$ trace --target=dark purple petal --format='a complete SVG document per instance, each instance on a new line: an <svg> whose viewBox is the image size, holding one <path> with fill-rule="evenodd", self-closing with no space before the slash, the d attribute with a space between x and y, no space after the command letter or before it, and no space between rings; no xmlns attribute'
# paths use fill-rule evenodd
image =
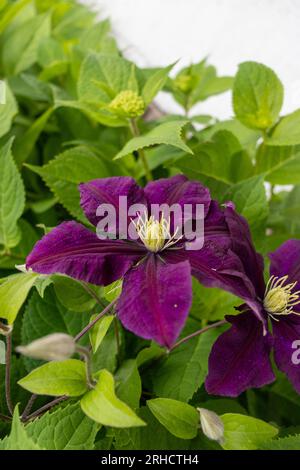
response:
<svg viewBox="0 0 300 470"><path fill-rule="evenodd" d="M127 196L127 203L128 207L139 202L146 205L143 189L139 187L133 178L129 177L111 177L109 178L97 179L79 185L81 200L81 206L86 216L91 223L96 226L100 219L100 217L96 215L97 208L102 204L110 204L115 208L118 222L119 208L119 196Z"/></svg>
<svg viewBox="0 0 300 470"><path fill-rule="evenodd" d="M120 278L126 273L129 268L145 254L145 250L138 245L121 240L99 240L97 236L80 224L72 221L63 223L54 229L40 240L36 244L26 260L26 266L36 272L43 274L59 273L68 275L76 279L99 285L107 285Z"/></svg>
<svg viewBox="0 0 300 470"><path fill-rule="evenodd" d="M291 239L282 244L277 250L269 255L271 261L270 270L270 274L278 277L282 277L288 274L288 283L295 282L297 281L297 285L296 285L294 290L300 290L300 240L295 239Z"/></svg>
<svg viewBox="0 0 300 470"><path fill-rule="evenodd" d="M227 248L227 241L223 247L219 240L213 239L208 239L204 244L203 248L199 250L185 250L183 246L181 250L169 250L162 254L165 261L169 263L177 263L184 260L189 260L191 265L192 273L201 283L207 287L216 287L227 291L245 300L259 320L262 321L266 329L266 321L262 309L261 302L257 300L254 286L245 273L241 261L237 255Z"/></svg>
<svg viewBox="0 0 300 470"><path fill-rule="evenodd" d="M204 204L204 214L206 215L209 209L211 199L209 190L197 181L191 181L183 175L177 175L170 178L161 179L148 183L144 190L146 196L148 200L149 204L167 204L170 206L174 204L179 204L182 208L184 204L191 204L195 207L196 204Z"/></svg>
<svg viewBox="0 0 300 470"><path fill-rule="evenodd" d="M159 344L170 348L177 338L186 320L192 300L192 292L190 266L188 262L183 262L172 265L164 264L159 258L154 255L150 255L146 260L128 272L124 279L122 292L117 305L117 309L120 320L125 327L137 335L147 339L155 340Z"/></svg>
<svg viewBox="0 0 300 470"><path fill-rule="evenodd" d="M300 341L300 319L295 315L290 315L287 317L279 317L279 321L272 321L273 328L274 348L274 357L277 367L286 374L288 378L298 393L300 393L300 364L294 363L295 361L293 355L300 346L299 339ZM298 340L298 344L293 342ZM298 359L300 356L298 353Z"/></svg>
<svg viewBox="0 0 300 470"><path fill-rule="evenodd" d="M263 298L265 290L265 285L263 273L264 271L264 266L263 257L257 253L254 247L248 224L246 220L234 210L230 203L229 203L225 209L224 213L231 240L231 249L240 259L243 265L244 272L251 281L259 298Z"/></svg>
<svg viewBox="0 0 300 470"><path fill-rule="evenodd" d="M232 324L231 328L220 336L215 343L212 349L209 359L209 370L205 385L207 392L211 394L225 396L236 397L249 388L261 387L274 381L275 377L271 365L269 357L271 346L271 341L269 336L263 336L263 330L262 325L250 311L238 315L225 317Z"/></svg>

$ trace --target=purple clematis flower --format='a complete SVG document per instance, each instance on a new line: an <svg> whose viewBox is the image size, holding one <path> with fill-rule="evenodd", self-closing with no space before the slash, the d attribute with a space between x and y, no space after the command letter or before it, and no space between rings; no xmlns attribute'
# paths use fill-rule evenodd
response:
<svg viewBox="0 0 300 470"><path fill-rule="evenodd" d="M227 321L233 326L218 338L213 347L209 359L209 371L206 381L206 391L211 394L235 397L249 388L261 387L274 381L275 377L270 360L270 354L273 349L275 362L279 370L285 373L296 390L300 393L300 367L293 359L293 355L295 346L294 341L300 339L300 240L289 240L282 245L274 252L269 255L271 261L270 268L270 278L265 285L263 278L263 266L261 257L257 254L249 238L246 250L240 252L244 268L252 285L253 300L245 299L246 303L239 307L241 313L236 316L226 316ZM235 218L234 230L241 230L239 219ZM256 265L248 261L248 256L259 261Z"/></svg>
<svg viewBox="0 0 300 470"><path fill-rule="evenodd" d="M111 204L118 213L120 196L127 196L128 205L141 203L146 205L157 204L178 205L191 204L192 210L189 217L194 218L194 207L198 204L203 204L205 221L204 246L198 250L186 250L183 238L175 239L177 220L166 221L163 214L160 220L149 219L141 221L136 225L138 239L101 239L94 233L75 221L64 222L42 238L35 246L26 261L26 266L36 272L43 274L61 273L82 281L105 286L123 277L122 292L117 303L117 312L120 320L127 329L146 339L151 339L169 348L176 340L186 320L192 301L191 274L207 285L218 286L233 292L237 292L242 298L252 299L252 285L248 278L242 271L242 264L238 255L234 253L234 244L231 239L231 231L227 221L228 213L235 213L232 208L220 209L216 202L212 201L208 190L198 182L190 181L183 175L178 175L171 178L163 179L150 183L142 190L131 177L115 177L94 180L80 185L81 205L86 216L95 227L99 221L96 209L102 204ZM127 223L132 222L128 216Z"/></svg>

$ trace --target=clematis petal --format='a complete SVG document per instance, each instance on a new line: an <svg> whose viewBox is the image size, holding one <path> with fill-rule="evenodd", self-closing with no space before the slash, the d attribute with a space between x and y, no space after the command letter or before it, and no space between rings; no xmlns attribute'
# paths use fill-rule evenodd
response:
<svg viewBox="0 0 300 470"><path fill-rule="evenodd" d="M227 291L245 300L256 316L264 325L266 331L266 321L262 311L261 303L257 300L254 286L245 273L240 259L232 250L226 247L227 243L223 245L215 239L208 239L200 250L185 250L183 246L181 250L169 250L162 254L165 261L169 263L177 263L184 260L189 260L192 271L192 275L198 279L198 281L207 287L216 287Z"/></svg>
<svg viewBox="0 0 300 470"><path fill-rule="evenodd" d="M271 262L270 269L270 274L275 276L282 277L288 275L289 279L288 282L298 282L296 286L295 285L295 290L300 290L300 240L295 239L291 239L282 244L275 252L269 254Z"/></svg>
<svg viewBox="0 0 300 470"><path fill-rule="evenodd" d="M248 223L242 216L235 211L231 203L227 203L224 213L231 240L231 249L240 259L243 265L244 271L252 283L255 288L256 293L258 297L263 298L265 290L265 285L263 273L264 271L264 265L263 258L260 254L256 252L252 239Z"/></svg>
<svg viewBox="0 0 300 470"><path fill-rule="evenodd" d="M169 178L160 179L147 184L144 190L146 196L148 200L149 204L167 204L170 206L174 204L178 204L183 207L184 204L191 204L193 206L193 213L194 213L196 204L204 204L204 215L206 215L209 209L211 199L209 190L197 181L191 181L183 175L177 175Z"/></svg>
<svg viewBox="0 0 300 470"><path fill-rule="evenodd" d="M143 189L139 187L133 178L129 177L109 177L111 178L96 179L79 185L81 200L81 206L86 216L91 223L96 226L101 217L96 215L97 208L103 204L110 204L115 209L117 221L118 223L119 209L119 196L127 196L127 207L137 203L141 203L146 205ZM127 214L126 207L123 212ZM130 219L128 219L129 224Z"/></svg>
<svg viewBox="0 0 300 470"><path fill-rule="evenodd" d="M37 242L32 251L27 258L26 263L26 268L31 268L36 272L43 274L59 273L68 275L76 279L99 285L107 285L120 278L126 273L129 268L145 254L144 248L134 243L121 240L99 240L96 235L77 222L72 221L63 223L54 229Z"/></svg>
<svg viewBox="0 0 300 470"><path fill-rule="evenodd" d="M231 328L221 335L214 344L209 359L209 370L205 385L207 392L211 394L225 396L236 397L249 388L261 387L274 381L275 377L271 365L269 357L271 346L271 340L269 335L263 336L263 332L262 325L250 311L234 316L229 316L225 318L232 324Z"/></svg>
<svg viewBox="0 0 300 470"><path fill-rule="evenodd" d="M274 348L274 357L277 367L286 374L288 378L298 393L300 393L300 365L297 360L300 355L296 353L300 346L299 339L300 341L300 319L295 315L289 315L289 318L279 318L279 321L272 321L273 328Z"/></svg>
<svg viewBox="0 0 300 470"><path fill-rule="evenodd" d="M132 269L125 275L122 292L117 305L117 309L119 317L124 326L135 334L144 338L154 340L161 345L170 348L177 338L186 320L192 300L192 292L190 266L187 261L172 265L164 264L156 255L150 255L145 261Z"/></svg>

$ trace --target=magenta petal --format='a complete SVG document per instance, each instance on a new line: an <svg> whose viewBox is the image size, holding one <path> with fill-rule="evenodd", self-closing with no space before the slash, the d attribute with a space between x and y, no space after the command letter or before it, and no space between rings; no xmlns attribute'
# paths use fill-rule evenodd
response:
<svg viewBox="0 0 300 470"><path fill-rule="evenodd" d="M300 393L300 364L296 363L300 356L297 352L300 346L299 340L300 340L300 319L294 315L291 315L287 318L279 318L279 322L272 321L273 328L274 348L274 357L277 367L286 374L288 378L298 393Z"/></svg>
<svg viewBox="0 0 300 470"><path fill-rule="evenodd" d="M96 179L79 185L81 200L81 206L86 216L91 223L96 226L100 219L100 217L96 215L97 208L102 204L111 204L116 210L117 221L118 221L119 209L119 196L127 196L127 203L128 207L134 204L139 203L145 204L145 201L143 189L139 187L133 178L129 177L109 177L111 178Z"/></svg>
<svg viewBox="0 0 300 470"><path fill-rule="evenodd" d="M184 204L191 204L194 206L197 204L204 204L204 214L206 215L209 209L211 199L209 190L197 181L191 181L183 175L177 175L170 178L162 179L148 183L144 190L146 196L148 200L149 204L167 204L170 206L174 204L178 204L183 207Z"/></svg>
<svg viewBox="0 0 300 470"><path fill-rule="evenodd" d="M275 377L271 365L269 357L271 346L271 341L269 336L263 336L263 330L262 325L256 318L253 313L248 311L237 316L229 316L225 318L232 324L231 328L220 336L215 343L212 349L209 359L209 370L205 385L207 392L211 394L225 396L236 397L249 388L261 387L274 381Z"/></svg>
<svg viewBox="0 0 300 470"><path fill-rule="evenodd" d="M263 275L264 269L264 265L263 258L260 254L256 252L252 239L249 227L247 221L232 208L229 203L225 210L225 216L231 240L231 249L240 259L243 265L244 271L252 283L255 288L256 293L258 297L262 298L265 290L265 284Z"/></svg>
<svg viewBox="0 0 300 470"><path fill-rule="evenodd" d="M288 274L289 278L287 282L294 282L298 281L298 285L295 286L295 290L300 290L300 240L295 239L291 239L282 244L277 250L269 255L271 262L270 270L270 274L275 276L282 277Z"/></svg>
<svg viewBox="0 0 300 470"><path fill-rule="evenodd" d="M36 244L26 260L26 266L36 272L43 274L59 273L68 275L76 279L99 285L107 285L120 278L125 274L130 267L144 255L143 249L131 242L127 242L120 240L99 240L95 234L78 223L72 221L63 223L54 229L40 240Z"/></svg>
<svg viewBox="0 0 300 470"><path fill-rule="evenodd" d="M159 344L170 348L176 340L186 320L192 300L192 292L190 266L188 262L183 262L172 265L165 264L158 258L154 255L150 255L145 261L129 271L124 278L123 289L117 305L117 309L120 320L125 327L137 335L147 339L155 340Z"/></svg>

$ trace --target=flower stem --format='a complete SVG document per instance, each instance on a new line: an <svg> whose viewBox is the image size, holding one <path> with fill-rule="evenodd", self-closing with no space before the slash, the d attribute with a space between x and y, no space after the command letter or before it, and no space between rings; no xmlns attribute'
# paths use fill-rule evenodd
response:
<svg viewBox="0 0 300 470"><path fill-rule="evenodd" d="M102 308L104 305L101 298L92 290L85 282L82 282L81 284L83 288Z"/></svg>
<svg viewBox="0 0 300 470"><path fill-rule="evenodd" d="M114 325L114 330L116 342L117 348L117 353L119 356L120 352L120 336L119 332L118 321L116 317L115 317L113 321Z"/></svg>
<svg viewBox="0 0 300 470"><path fill-rule="evenodd" d="M6 337L6 358L5 363L6 361L5 368L5 389L6 401L8 409L11 415L13 415L13 406L11 398L11 365L12 343L12 333L9 333Z"/></svg>
<svg viewBox="0 0 300 470"><path fill-rule="evenodd" d="M94 326L117 302L118 298L116 299L114 299L110 304L105 307L103 311L98 314L92 322L90 322L80 333L79 332L75 338L76 343L77 342Z"/></svg>
<svg viewBox="0 0 300 470"><path fill-rule="evenodd" d="M146 157L145 153L143 149L139 149L138 152L139 157L143 165L145 172L145 174L147 181L152 181L153 179L151 171ZM133 118L129 120L130 126L130 128L133 136L136 137L140 136L140 132L135 119Z"/></svg>
<svg viewBox="0 0 300 470"><path fill-rule="evenodd" d="M37 396L36 394L32 394L28 401L27 405L25 407L21 417L22 421L26 421L27 417L29 414L31 410L35 400L36 400Z"/></svg>
<svg viewBox="0 0 300 470"><path fill-rule="evenodd" d="M12 418L11 417L6 415L0 414L0 420L8 422L10 422Z"/></svg>
<svg viewBox="0 0 300 470"><path fill-rule="evenodd" d="M173 345L170 349L170 351L172 351L176 348L180 346L182 344L197 336L198 336L207 331L211 329L216 328L223 325L227 323L227 321L226 320L222 320L220 321L215 323L207 326L199 330L198 330L191 334L183 338Z"/></svg>
<svg viewBox="0 0 300 470"><path fill-rule="evenodd" d="M84 347L80 346L76 346L76 351L84 358L86 366L86 375L88 387L91 389L93 389L95 385L95 383L92 376L92 368L91 355L88 349Z"/></svg>
<svg viewBox="0 0 300 470"><path fill-rule="evenodd" d="M40 416L42 414L55 406L61 402L69 398L70 397L65 396L61 396L53 400L40 408L31 414L27 416L26 421L28 421Z"/></svg>

